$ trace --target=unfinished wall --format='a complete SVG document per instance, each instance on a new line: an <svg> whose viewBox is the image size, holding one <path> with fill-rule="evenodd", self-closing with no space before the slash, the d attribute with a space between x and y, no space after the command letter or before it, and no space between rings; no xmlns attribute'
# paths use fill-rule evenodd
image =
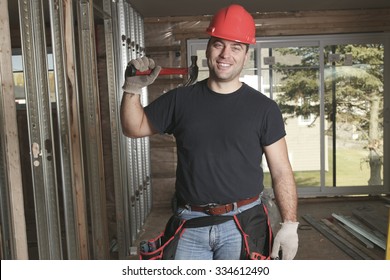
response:
<svg viewBox="0 0 390 280"><path fill-rule="evenodd" d="M385 10L309 12L278 13L256 14L257 36L301 35L369 32L390 32L390 9ZM204 31L211 17L170 17L168 18L148 18L144 19L145 27L146 54L155 59L158 64L169 67L188 67L186 60L187 56L186 49L187 39L202 38L208 38ZM96 192L100 197L104 197L104 205L103 209L107 209L109 227L108 238L103 238L104 242L108 242L114 236L116 231L115 226L116 218L114 214L115 203L113 183L115 178L114 173L115 169L111 157L112 153L111 130L112 125L108 121L110 112L106 93L109 81L104 75L106 66L104 59L107 54L104 49L102 30L103 26L98 26L96 30L98 67L99 81L100 105L102 136L103 147L104 171L101 177L104 181L105 191L101 193ZM151 138L151 145L153 200L153 206L157 207L170 204L174 189L176 162L176 146L173 136L157 135ZM185 82L188 77L170 76L158 77L154 84L149 87L149 102L167 91ZM79 221L84 218L80 215L76 225L80 231L79 238L82 251L81 259L88 258L87 238L86 223ZM17 28L10 35L13 48L21 48L20 33ZM74 168L80 171L76 176L80 186L79 191L83 186L83 178L77 176L82 168L76 168L76 164L81 164L80 160L74 163ZM23 125L19 124L27 117L18 115L18 128L26 131L27 124ZM73 97L74 106L70 116L79 117L76 113L78 104ZM32 201L26 200L26 209L33 209ZM70 89L71 96L75 96L76 90L75 83L71 83L74 88ZM106 252L99 250L103 253L92 257L97 258L106 257ZM28 175L30 165L22 170L24 176ZM47 28L47 43L51 43L50 32ZM24 156L29 154L28 147L21 151ZM75 124L72 128L72 132L77 132L79 128ZM97 243L96 248L101 248L103 244ZM82 213L83 203L78 203ZM35 250L33 243L29 250ZM78 151L73 149L73 157ZM103 210L102 220L106 220ZM73 68L69 67L71 75ZM105 225L100 228L105 229ZM32 234L36 234L35 229ZM104 244L104 249L108 248Z"/></svg>

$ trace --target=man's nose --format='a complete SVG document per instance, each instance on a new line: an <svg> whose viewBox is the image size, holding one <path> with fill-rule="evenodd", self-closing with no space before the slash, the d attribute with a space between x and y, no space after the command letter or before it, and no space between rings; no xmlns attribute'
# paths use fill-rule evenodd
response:
<svg viewBox="0 0 390 280"><path fill-rule="evenodd" d="M222 57L226 57L230 56L230 54L231 50L227 47L225 46L221 51L220 56Z"/></svg>

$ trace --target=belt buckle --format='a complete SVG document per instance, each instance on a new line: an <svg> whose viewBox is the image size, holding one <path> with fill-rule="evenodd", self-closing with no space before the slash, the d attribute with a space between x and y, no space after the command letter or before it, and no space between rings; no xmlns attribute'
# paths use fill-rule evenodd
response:
<svg viewBox="0 0 390 280"><path fill-rule="evenodd" d="M215 215L213 214L209 211L213 211L211 210L215 208L220 204L214 203L210 203L206 205L205 208L204 212L209 215Z"/></svg>

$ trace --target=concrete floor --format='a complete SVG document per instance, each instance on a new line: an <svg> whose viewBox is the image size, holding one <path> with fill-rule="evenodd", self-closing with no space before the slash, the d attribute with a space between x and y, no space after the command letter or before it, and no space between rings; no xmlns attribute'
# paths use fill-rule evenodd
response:
<svg viewBox="0 0 390 280"><path fill-rule="evenodd" d="M387 229L388 209L385 204L389 204L389 200L382 197L370 197L348 198L342 198L300 199L298 211L300 225L298 229L299 241L299 248L295 260L350 260L354 258L341 249L307 222L302 216L309 215L319 222L322 219L327 219L334 224L338 224L332 217L333 213L349 217L353 217L352 211L358 209L374 215ZM149 239L154 237L165 228L165 224L171 214L170 204L160 204L156 207L154 207L147 220L138 240L133 244L139 244L139 241ZM385 259L385 250L382 249L375 245L374 248L369 248L355 238L348 234L354 245L372 259ZM129 259L138 259L138 255L132 255Z"/></svg>

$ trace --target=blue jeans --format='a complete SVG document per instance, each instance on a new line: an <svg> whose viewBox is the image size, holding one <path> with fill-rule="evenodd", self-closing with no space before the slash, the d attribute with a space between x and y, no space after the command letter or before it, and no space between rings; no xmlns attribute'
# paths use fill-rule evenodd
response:
<svg viewBox="0 0 390 280"><path fill-rule="evenodd" d="M176 251L175 260L239 260L241 255L242 239L241 233L232 219L228 221L220 224L202 227L192 228L186 228L179 240L178 246ZM187 220L198 217L207 216L207 214L202 212L192 211L186 208L179 208L177 211L179 216L184 219ZM258 200L223 215L235 215L262 203L260 197Z"/></svg>

